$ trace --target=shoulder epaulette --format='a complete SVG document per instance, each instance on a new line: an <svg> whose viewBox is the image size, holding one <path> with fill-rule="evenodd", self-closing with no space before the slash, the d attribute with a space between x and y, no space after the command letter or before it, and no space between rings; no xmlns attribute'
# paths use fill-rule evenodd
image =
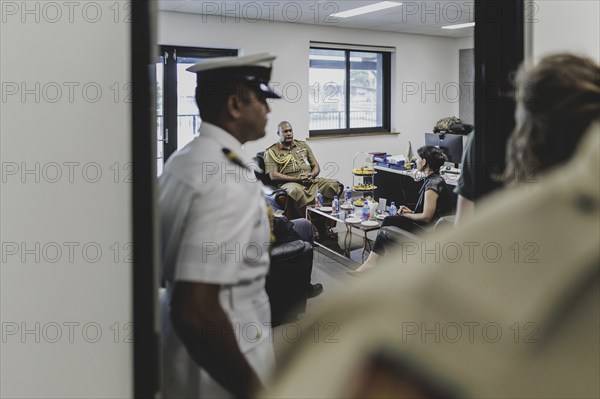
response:
<svg viewBox="0 0 600 399"><path fill-rule="evenodd" d="M222 150L226 157L228 159L234 163L235 164L245 169L249 169L247 165L245 165L236 153L226 148L223 148Z"/></svg>

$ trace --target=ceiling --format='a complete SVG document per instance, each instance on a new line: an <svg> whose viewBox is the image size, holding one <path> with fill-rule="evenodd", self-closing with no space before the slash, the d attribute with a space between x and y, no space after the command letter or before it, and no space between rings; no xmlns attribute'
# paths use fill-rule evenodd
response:
<svg viewBox="0 0 600 399"><path fill-rule="evenodd" d="M454 29L456 30L441 29L441 26L470 22L474 20L474 0L463 0L457 1L447 0L403 1L401 6L348 18L332 18L330 14L380 2L376 1L345 0L339 1L318 0L276 1L271 0L255 1L238 0L233 1L172 0L158 0L158 10L213 15L219 15L232 20L253 22L260 19L264 20L338 27L343 28L352 28L391 32L419 34L450 37L459 37L472 36L475 28Z"/></svg>

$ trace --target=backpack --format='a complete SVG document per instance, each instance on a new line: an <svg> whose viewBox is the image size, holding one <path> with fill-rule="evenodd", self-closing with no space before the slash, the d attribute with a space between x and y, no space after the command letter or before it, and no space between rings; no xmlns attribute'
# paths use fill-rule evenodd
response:
<svg viewBox="0 0 600 399"><path fill-rule="evenodd" d="M451 125L461 124L461 120L459 118L452 116L453 117L448 117L440 119L436 124L433 130L434 133L436 133L444 131L448 132Z"/></svg>
<svg viewBox="0 0 600 399"><path fill-rule="evenodd" d="M459 118L453 116L451 117L443 118L438 121L433 129L433 133L441 133L439 132L458 134L468 134L473 130L473 126L468 124L463 124Z"/></svg>

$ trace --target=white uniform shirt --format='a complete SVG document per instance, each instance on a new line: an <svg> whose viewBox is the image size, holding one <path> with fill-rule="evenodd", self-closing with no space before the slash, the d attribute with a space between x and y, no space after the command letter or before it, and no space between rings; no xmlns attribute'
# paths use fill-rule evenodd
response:
<svg viewBox="0 0 600 399"><path fill-rule="evenodd" d="M265 202L260 185L256 181L253 171L238 164L227 157L222 150L227 149L236 155L243 164L248 164L250 158L243 151L240 143L232 136L216 126L203 122L200 131L200 135L169 160L159 181L160 190L162 273L168 287L161 303L164 375L163 379L164 397L226 397L230 395L191 359L172 327L169 316L169 304L175 281L198 282L221 285L220 302L232 323L240 349L263 382L267 379L275 362L270 337L270 307L264 286L269 264L268 248L270 229Z"/></svg>

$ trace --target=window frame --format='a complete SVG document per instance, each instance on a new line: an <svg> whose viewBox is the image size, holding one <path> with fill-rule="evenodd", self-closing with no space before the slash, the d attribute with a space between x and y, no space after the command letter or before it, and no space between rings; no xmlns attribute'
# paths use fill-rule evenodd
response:
<svg viewBox="0 0 600 399"><path fill-rule="evenodd" d="M358 136L376 133L391 133L391 79L392 51L383 51L378 49L360 48L350 48L343 46L338 47L332 46L320 46L316 44L310 46L309 51L313 50L326 50L343 51L345 55L345 116L347 128L339 129L331 129L309 130L309 137L313 138L351 136ZM361 127L353 128L349 127L351 114L350 109L351 104L350 100L351 96L350 67L350 52L374 53L382 55L382 78L383 82L382 87L382 125L374 127ZM309 75L310 73L310 60L309 58ZM309 109L309 120L310 118L310 107Z"/></svg>

